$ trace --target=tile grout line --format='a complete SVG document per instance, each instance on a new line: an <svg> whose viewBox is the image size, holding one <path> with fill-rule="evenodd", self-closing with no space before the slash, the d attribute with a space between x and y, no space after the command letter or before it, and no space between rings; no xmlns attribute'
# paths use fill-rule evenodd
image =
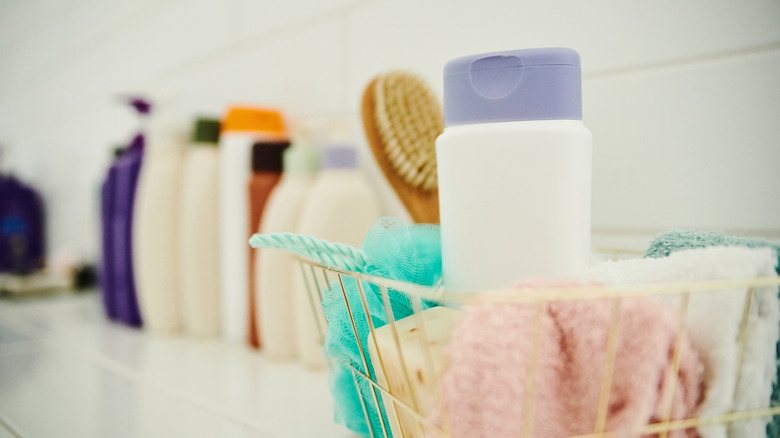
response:
<svg viewBox="0 0 780 438"><path fill-rule="evenodd" d="M193 56L175 65L151 75L144 80L140 82L141 86L148 89L176 78L183 72L206 65L232 58L242 53L242 49L254 46L259 42L270 45L296 34L302 29L308 29L329 22L334 22L343 27L343 17L355 10L382 0L375 0L366 4L355 2L349 3L342 6L316 13L312 15L297 19L285 24L276 26L230 42L219 47Z"/></svg>
<svg viewBox="0 0 780 438"><path fill-rule="evenodd" d="M94 365L109 371L119 376L145 386L153 388L171 397L175 400L192 405L221 418L227 419L251 429L277 437L281 437L280 435L238 415L230 412L199 398L191 396L184 391L158 381L148 379L143 373L115 361L103 355L74 344L70 344L69 347L76 350L79 355L88 362ZM46 339L46 343L51 342Z"/></svg>
<svg viewBox="0 0 780 438"><path fill-rule="evenodd" d="M179 402L183 402L196 407L221 418L229 420L255 431L261 432L277 438L283 438L283 436L262 426L244 418L239 415L233 414L208 402L189 395L171 386L145 378L143 373L126 366L103 355L92 351L65 339L69 351L74 352L86 362L110 372L131 382L157 390L169 396ZM11 317L4 320L4 322L10 322L10 326L21 332L31 336L40 336L40 334L34 334L20 322L21 318L14 315L7 315ZM60 342L45 335L35 340L46 347L56 351L61 350L63 346ZM0 425L8 424L0 414Z"/></svg>
<svg viewBox="0 0 780 438"><path fill-rule="evenodd" d="M780 42L774 42L765 44L745 47L729 50L704 53L665 60L640 64L611 68L589 72L583 72L582 77L584 81L609 79L639 73L650 73L663 70L683 67L696 66L709 63L736 59L748 56L765 54L777 51L780 51Z"/></svg>
<svg viewBox="0 0 780 438"><path fill-rule="evenodd" d="M22 438L23 435L19 432L17 428L15 428L7 418L7 416L0 410L0 428L4 429L10 433L13 436L17 438Z"/></svg>

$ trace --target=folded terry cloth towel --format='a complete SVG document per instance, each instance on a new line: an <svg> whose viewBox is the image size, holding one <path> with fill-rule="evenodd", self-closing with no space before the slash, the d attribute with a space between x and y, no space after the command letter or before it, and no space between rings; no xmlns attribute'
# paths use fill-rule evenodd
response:
<svg viewBox="0 0 780 438"><path fill-rule="evenodd" d="M742 364L738 363L740 350L739 339L748 290L742 289L691 294L687 314L687 330L705 365L706 392L697 416L704 417L719 415L734 410L740 411L768 407L776 370L775 348L779 337L780 307L776 286L754 289L746 329L746 340ZM590 268L581 279L619 285L668 283L731 279L749 279L776 275L777 257L771 248L752 249L741 247L712 247L677 252L665 258L651 259L635 259L602 263ZM704 438L740 438L764 436L769 418L756 418L724 425L700 427L699 431ZM679 297L667 296L658 298L668 302L679 301Z"/></svg>
<svg viewBox="0 0 780 438"><path fill-rule="evenodd" d="M684 250L717 246L733 246L753 248L771 248L775 250L780 259L780 245L761 239L742 237L730 236L721 231L716 231L700 232L692 231L670 230L655 237L650 243L644 257L655 258L665 257L673 253ZM780 264L777 271L780 274Z"/></svg>
<svg viewBox="0 0 780 438"><path fill-rule="evenodd" d="M702 232L690 231L670 230L654 238L645 253L645 257L650 257L654 258L665 257L672 253L687 249L717 246L741 246L753 248L762 248L766 247L773 248L778 254L780 259L780 245L761 239L731 236L727 235L721 231ZM771 399L771 406L780 406L780 341L776 346L777 368ZM776 438L780 436L780 414L774 416L772 420L767 426L766 438ZM776 268L780 274L780 262Z"/></svg>
<svg viewBox="0 0 780 438"><path fill-rule="evenodd" d="M465 306L464 314L451 340L449 368L442 380L442 390L453 438L487 437L498 438L523 436L527 421L532 417L531 436L538 438L558 438L595 432L602 381L606 364L608 339L612 323L612 299L592 300L559 301L536 304L504 303L473 303ZM671 306L644 298L629 298L622 301L615 358L605 428L621 437L631 437L630 431L663 419L667 398L671 403L671 419L689 418L695 414L701 391L703 366L684 333L680 332L679 312ZM676 379L671 381L673 351L679 343L681 360ZM667 436L680 438L697 436L694 429L673 431ZM528 372L534 368L534 339L539 339L536 372ZM526 397L532 387L533 406L526 405ZM533 293L544 293L541 288Z"/></svg>

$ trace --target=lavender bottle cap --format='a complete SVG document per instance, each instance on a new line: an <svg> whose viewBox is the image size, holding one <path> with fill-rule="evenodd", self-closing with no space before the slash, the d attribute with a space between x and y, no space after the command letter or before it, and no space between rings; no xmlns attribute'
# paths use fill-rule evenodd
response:
<svg viewBox="0 0 780 438"><path fill-rule="evenodd" d="M582 102L580 58L575 50L564 48L541 48L516 50L479 54L453 59L446 64L444 70L444 126L481 123L513 121L550 120L582 120Z"/></svg>
<svg viewBox="0 0 780 438"><path fill-rule="evenodd" d="M357 155L354 147L347 145L332 145L324 147L321 153L321 157L320 164L322 169L342 169L357 168Z"/></svg>

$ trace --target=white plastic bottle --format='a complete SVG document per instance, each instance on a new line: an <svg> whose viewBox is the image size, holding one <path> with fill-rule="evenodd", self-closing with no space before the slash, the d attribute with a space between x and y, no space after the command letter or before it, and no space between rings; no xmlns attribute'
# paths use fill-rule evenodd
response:
<svg viewBox="0 0 780 438"><path fill-rule="evenodd" d="M592 135L582 122L580 59L577 53L568 48L518 50L474 55L451 60L444 68L444 131L436 141L441 223L444 286L453 289L497 288L510 286L523 278L571 276L587 268L590 249Z"/></svg>
<svg viewBox="0 0 780 438"><path fill-rule="evenodd" d="M247 195L247 186L251 173L251 157L253 144L260 141L286 140L286 130L280 113L272 110L248 107L231 107L222 121L222 128L219 145L220 153L220 226L220 253L221 311L222 335L226 340L236 343L245 342L249 326L247 305L249 293L249 252L251 248L248 243L250 235L249 210Z"/></svg>
<svg viewBox="0 0 780 438"><path fill-rule="evenodd" d="M299 267L290 253L283 251L268 249L257 249L255 261L257 303L256 308L262 349L266 356L273 359L292 359L297 354L292 295L293 278L301 275ZM271 193L262 218L259 232L266 234L289 232L297 233L304 201L314 181L318 167L317 151L313 146L295 145L284 153L284 169L281 181Z"/></svg>
<svg viewBox="0 0 780 438"><path fill-rule="evenodd" d="M220 124L218 120L200 118L196 121L190 147L186 150L182 173L180 196L181 206L179 220L179 255L178 264L180 284L183 328L186 333L197 336L217 336L220 332L220 288L219 255L219 185L219 152L218 147Z"/></svg>
<svg viewBox="0 0 780 438"><path fill-rule="evenodd" d="M181 330L181 310L178 274L178 239L180 176L183 146L187 142L180 133L166 125L151 131L150 141L139 178L133 225L133 260L136 290L144 328L153 332L171 333Z"/></svg>
<svg viewBox="0 0 780 438"><path fill-rule="evenodd" d="M377 196L358 168L355 149L349 146L327 146L322 150L320 161L321 169L304 202L298 232L334 242L360 247L370 227L382 215ZM326 365L312 308L302 275L294 275L293 302L296 337L298 354L304 365L314 368L321 367ZM314 307L321 313L321 305L316 301Z"/></svg>

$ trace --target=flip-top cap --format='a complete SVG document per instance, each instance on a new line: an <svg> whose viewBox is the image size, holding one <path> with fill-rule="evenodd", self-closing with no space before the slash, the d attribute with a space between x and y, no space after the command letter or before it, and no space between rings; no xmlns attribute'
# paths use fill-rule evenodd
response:
<svg viewBox="0 0 780 438"><path fill-rule="evenodd" d="M582 120L582 102L580 58L575 50L564 48L542 48L505 51L473 55L454 59L446 64L444 70L444 126L479 123L510 121L553 120Z"/></svg>

